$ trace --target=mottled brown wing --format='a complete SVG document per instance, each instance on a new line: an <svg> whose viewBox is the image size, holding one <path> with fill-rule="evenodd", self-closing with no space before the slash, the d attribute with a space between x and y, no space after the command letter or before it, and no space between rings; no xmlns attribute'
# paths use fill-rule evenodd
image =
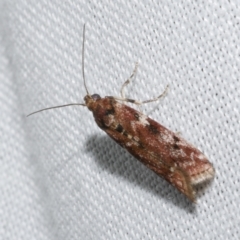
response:
<svg viewBox="0 0 240 240"><path fill-rule="evenodd" d="M126 136L120 135L115 131L111 129L107 129L106 132L109 136L124 148L131 154L153 171L176 187L179 191L186 195L191 201L195 201L195 193L192 186L190 182L190 178L186 172L178 167L172 167L165 163L160 154L150 152L148 148L147 151L145 148L139 149L139 145L132 144L131 140L127 139L126 140Z"/></svg>
<svg viewBox="0 0 240 240"><path fill-rule="evenodd" d="M112 98L107 97L98 102L98 105L93 113L97 124L113 139L124 148L130 152L134 156L159 175L168 181L193 201L196 197L192 186L214 177L214 169L205 156L197 149L180 137L160 124L132 108L116 101Z"/></svg>

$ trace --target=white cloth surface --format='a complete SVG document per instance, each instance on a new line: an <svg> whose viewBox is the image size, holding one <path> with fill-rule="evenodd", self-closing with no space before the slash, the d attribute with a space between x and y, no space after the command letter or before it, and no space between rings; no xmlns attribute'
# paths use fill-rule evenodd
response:
<svg viewBox="0 0 240 240"><path fill-rule="evenodd" d="M239 195L240 191L239 150L240 130L240 89L240 9L238 1L141 1L59 1L55 0L31 1L14 1L0 0L0 107L1 111L0 130L0 156L1 160L0 175L0 239L196 239L240 239ZM80 106L48 111L26 118L26 114L42 108L74 102L82 102L86 94L83 83L81 61L82 29L86 22L85 74L90 93L118 96L122 84L132 73L135 61L139 62L138 75L126 90L126 95L134 99L144 100L159 95L169 83L170 88L166 97L158 102L144 105L139 109L173 131L180 132L182 136L204 152L215 166L216 176L213 182L198 190L197 205L192 204L179 192L144 166L111 140L97 127L89 109Z"/></svg>

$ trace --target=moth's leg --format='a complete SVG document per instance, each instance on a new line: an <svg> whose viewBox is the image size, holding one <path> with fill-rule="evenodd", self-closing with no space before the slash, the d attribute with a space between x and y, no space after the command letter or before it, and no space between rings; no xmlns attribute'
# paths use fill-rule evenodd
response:
<svg viewBox="0 0 240 240"><path fill-rule="evenodd" d="M122 99L125 99L124 89L130 82L134 77L136 75L138 66L138 62L136 62L135 65L135 67L130 77L128 77L130 78L126 80L123 84L120 91Z"/></svg>
<svg viewBox="0 0 240 240"><path fill-rule="evenodd" d="M128 102L138 105L139 105L152 102L157 101L161 98L165 96L167 92L169 86L167 85L165 89L162 94L161 93L158 97L151 99L143 101L139 101L132 99L127 98L123 98L113 97L117 100ZM128 84L127 82L126 86Z"/></svg>
<svg viewBox="0 0 240 240"><path fill-rule="evenodd" d="M157 101L161 98L163 98L167 93L167 89L168 91L169 86L167 85L163 92L157 97L152 99L146 100L141 102L141 104L152 102Z"/></svg>

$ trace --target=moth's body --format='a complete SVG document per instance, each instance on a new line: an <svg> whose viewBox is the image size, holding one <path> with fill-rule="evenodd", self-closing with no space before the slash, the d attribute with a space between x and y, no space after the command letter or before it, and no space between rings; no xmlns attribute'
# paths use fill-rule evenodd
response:
<svg viewBox="0 0 240 240"><path fill-rule="evenodd" d="M114 140L144 164L169 182L193 201L195 200L195 194L193 186L201 183L212 178L214 175L214 170L212 165L201 152L182 138L155 121L145 115L126 105L119 102L113 97L109 97L101 98L99 95L95 94L91 96L87 95L84 99L89 110L93 112L93 115L98 126L110 136Z"/></svg>
<svg viewBox="0 0 240 240"><path fill-rule="evenodd" d="M121 90L121 98L109 97L102 98L97 94L90 95L86 85L84 73L84 51L85 29L84 24L83 35L82 64L82 69L84 84L87 94L84 99L86 103L73 103L52 107L42 109L27 115L29 116L33 114L47 110L69 106L87 106L90 111L92 111L96 122L100 128L106 132L109 136L144 164L166 180L187 196L190 200L195 201L194 185L199 184L214 177L214 169L212 165L202 153L179 136L145 115L130 107L121 102L129 102L137 104L142 104L158 100L164 95L167 89L160 95L156 98L140 102L130 99L125 98L124 93L124 88L136 74L137 68L137 63L132 74L128 80L123 83Z"/></svg>

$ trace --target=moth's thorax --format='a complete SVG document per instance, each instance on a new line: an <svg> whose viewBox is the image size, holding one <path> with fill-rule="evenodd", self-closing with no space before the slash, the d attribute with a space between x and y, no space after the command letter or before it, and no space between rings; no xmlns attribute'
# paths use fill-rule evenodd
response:
<svg viewBox="0 0 240 240"><path fill-rule="evenodd" d="M112 124L113 118L115 112L115 108L114 106L116 102L116 100L112 97L107 97L101 98L98 94L97 94L90 95L86 95L84 99L86 104L86 105L90 111L92 111L96 122L101 129L108 127Z"/></svg>

